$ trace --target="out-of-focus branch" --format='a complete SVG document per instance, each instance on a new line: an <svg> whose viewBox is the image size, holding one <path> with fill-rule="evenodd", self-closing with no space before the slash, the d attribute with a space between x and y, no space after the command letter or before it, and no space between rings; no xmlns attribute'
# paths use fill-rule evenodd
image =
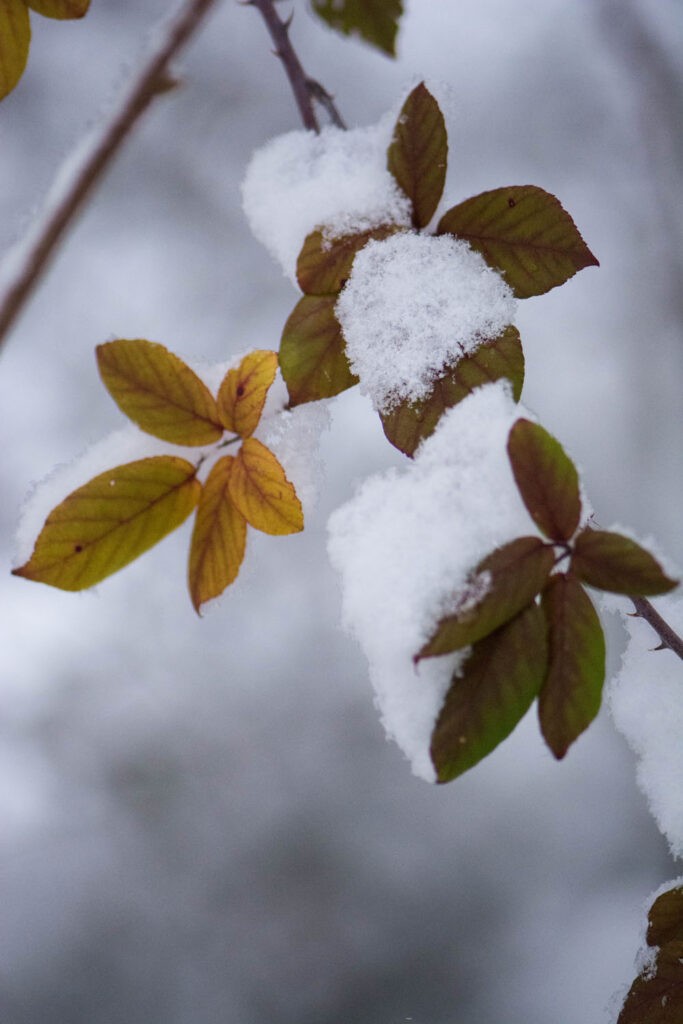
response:
<svg viewBox="0 0 683 1024"><path fill-rule="evenodd" d="M645 620L657 634L661 641L661 647L672 650L683 661L683 640L661 616L647 599L642 598L632 598L637 615Z"/></svg>
<svg viewBox="0 0 683 1024"><path fill-rule="evenodd" d="M343 129L345 125L336 107L332 97L321 84L307 75L291 42L289 31L292 15L285 21L281 18L276 9L274 0L243 0L246 4L256 7L263 18L275 46L275 53L281 60L289 81L305 128L319 132L320 128L315 108L315 101L325 108L333 124Z"/></svg>
<svg viewBox="0 0 683 1024"><path fill-rule="evenodd" d="M154 98L167 91L174 83L169 71L170 63L199 27L217 0L185 0L175 16L160 28L150 55L125 92L113 114L68 159L58 175L43 209L26 236L8 256L5 266L0 271L0 347L38 282L65 233L106 170L127 136Z"/></svg>

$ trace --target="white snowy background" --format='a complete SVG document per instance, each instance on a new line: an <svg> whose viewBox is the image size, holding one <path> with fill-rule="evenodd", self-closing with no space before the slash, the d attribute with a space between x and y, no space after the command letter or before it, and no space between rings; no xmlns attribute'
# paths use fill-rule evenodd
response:
<svg viewBox="0 0 683 1024"><path fill-rule="evenodd" d="M386 742L372 700L365 657L340 628L341 591L326 554L326 520L368 473L400 465L366 399L354 392L338 398L323 446L328 471L322 498L303 535L289 538L250 537L245 568L233 591L199 621L184 589L189 526L90 594L66 594L9 576L21 503L34 482L124 422L96 375L93 346L112 337L147 337L197 361L223 362L252 347L274 348L298 292L247 228L239 187L254 148L299 125L290 92L256 11L225 0L181 62L184 88L157 102L116 163L0 356L2 427L0 726L0 1020L9 1024L207 1024L233 1020L242 1024L454 1024L579 1024L612 1020L615 992L630 982L647 895L679 872L636 784L636 761L606 712L559 766L543 746L532 714L490 759L447 788L416 780L398 748ZM623 522L683 564L681 453L683 411L681 143L683 25L677 0L440 0L412 0L401 31L397 63L328 31L298 2L292 35L307 69L333 92L349 125L373 124L423 76L444 82L454 100L447 191L454 201L499 185L535 183L559 196L602 264L517 310L528 366L524 400L578 461L600 524ZM35 19L28 73L0 110L0 242L6 250L29 222L63 157L108 106L145 50L145 37L169 6L166 0L97 0L79 25ZM611 670L617 671L623 639L614 629ZM643 664L655 679L663 674L654 653Z"/></svg>

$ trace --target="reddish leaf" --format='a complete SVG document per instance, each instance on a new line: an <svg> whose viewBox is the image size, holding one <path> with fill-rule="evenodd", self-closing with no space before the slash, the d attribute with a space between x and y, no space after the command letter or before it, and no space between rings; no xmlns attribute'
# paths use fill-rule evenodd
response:
<svg viewBox="0 0 683 1024"><path fill-rule="evenodd" d="M388 168L403 191L411 201L413 210L413 225L421 229L429 223L435 212L442 194L446 175L448 150L447 134L444 119L438 103L421 82L409 95L400 112L388 152Z"/></svg>
<svg viewBox="0 0 683 1024"><path fill-rule="evenodd" d="M122 465L96 477L72 493L50 513L38 538L29 562L12 572L16 575L70 591L78 591L94 585L131 562L184 522L197 504L202 487L195 478L196 467L183 459L161 456Z"/></svg>
<svg viewBox="0 0 683 1024"><path fill-rule="evenodd" d="M251 526L271 535L285 535L301 531L303 527L303 512L293 485L288 481L281 465L272 452L255 438L246 438L231 468L228 483L230 499Z"/></svg>
<svg viewBox="0 0 683 1024"><path fill-rule="evenodd" d="M403 13L402 0L312 0L313 11L332 28L346 35L358 36L390 56L395 57L395 42L399 21Z"/></svg>
<svg viewBox="0 0 683 1024"><path fill-rule="evenodd" d="M235 460L231 455L219 459L212 468L203 488L197 511L191 542L188 577L189 589L194 608L199 614L201 605L221 594L236 578L244 557L246 542L246 520L231 501L229 491L229 479Z"/></svg>
<svg viewBox="0 0 683 1024"><path fill-rule="evenodd" d="M653 967L649 967L633 982L616 1024L680 1024L683 1019L683 941L669 942L659 950Z"/></svg>
<svg viewBox="0 0 683 1024"><path fill-rule="evenodd" d="M517 615L521 609L528 605L545 586L554 563L553 548L536 537L524 537L513 541L497 549L481 561L457 598L455 610L441 619L433 635L414 660L445 654L477 642Z"/></svg>
<svg viewBox="0 0 683 1024"><path fill-rule="evenodd" d="M677 582L667 577L659 564L652 555L631 539L616 533L586 528L577 536L572 559L572 569L585 583L598 589L634 596L647 596L665 593L677 587Z"/></svg>
<svg viewBox="0 0 683 1024"><path fill-rule="evenodd" d="M457 404L476 388L484 384L504 378L511 382L515 401L519 400L524 380L524 357L518 330L513 326L509 326L496 338L479 346L474 352L462 357L454 366L447 369L435 381L429 396L417 402L404 402L397 405L389 412L380 415L384 432L390 443L409 456L413 455L421 441L432 434L445 410Z"/></svg>
<svg viewBox="0 0 683 1024"><path fill-rule="evenodd" d="M599 710L605 674L605 641L599 618L584 588L571 575L554 575L543 593L542 606L548 624L549 656L548 673L539 695L539 716L541 731L546 742L556 758L561 759L569 747L594 719Z"/></svg>
<svg viewBox="0 0 683 1024"><path fill-rule="evenodd" d="M539 690L546 670L546 626L541 610L535 605L530 605L511 621L491 635L475 644L461 675L454 678L432 735L430 752L439 782L448 782L476 764L509 735L528 709Z"/></svg>
<svg viewBox="0 0 683 1024"><path fill-rule="evenodd" d="M394 225L384 225L357 233L334 238L327 238L323 231L317 230L307 236L297 261L297 280L302 291L309 295L335 295L339 293L350 275L355 255L371 240L382 240L402 229Z"/></svg>
<svg viewBox="0 0 683 1024"><path fill-rule="evenodd" d="M121 410L144 431L171 443L190 446L198 446L210 444L220 439L223 432L215 400L204 383L182 360L160 344L141 339L119 339L99 346L96 350L99 371L105 386Z"/></svg>
<svg viewBox="0 0 683 1024"><path fill-rule="evenodd" d="M334 396L358 383L358 378L352 373L346 356L344 338L334 312L336 298L327 296L305 296L298 303L284 326L279 352L280 368L289 392L291 406Z"/></svg>
<svg viewBox="0 0 683 1024"><path fill-rule="evenodd" d="M647 943L651 946L663 946L667 943L674 941L683 942L683 887L677 886L661 894L653 903L648 914L648 920Z"/></svg>
<svg viewBox="0 0 683 1024"><path fill-rule="evenodd" d="M513 472L518 488L529 513L540 530L553 540L560 542L569 541L577 529L581 512L581 504L578 475L575 467L558 441L540 426L525 419L518 419L510 431L507 448Z"/></svg>
<svg viewBox="0 0 683 1024"><path fill-rule="evenodd" d="M242 359L238 367L228 371L221 384L217 399L218 414L226 429L244 438L250 436L258 426L268 392L276 375L278 363L277 353L267 350L254 350Z"/></svg>
<svg viewBox="0 0 683 1024"><path fill-rule="evenodd" d="M584 242L572 219L554 196L537 187L528 185L507 187L486 192L469 199L448 211L439 222L437 234L448 233L465 240L484 257L488 264L502 273L515 295L520 298L542 294L563 283L584 267L599 264Z"/></svg>

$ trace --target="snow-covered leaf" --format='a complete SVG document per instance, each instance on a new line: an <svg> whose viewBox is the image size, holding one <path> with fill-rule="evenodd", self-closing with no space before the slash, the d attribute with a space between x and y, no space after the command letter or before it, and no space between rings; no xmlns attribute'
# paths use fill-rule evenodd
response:
<svg viewBox="0 0 683 1024"><path fill-rule="evenodd" d="M618 533L587 528L577 536L572 561L572 570L587 584L598 589L634 596L648 596L666 593L676 587L678 581L669 579L653 556L633 540Z"/></svg>
<svg viewBox="0 0 683 1024"><path fill-rule="evenodd" d="M231 501L229 490L229 480L235 461L233 456L224 456L215 463L204 485L197 509L190 550L188 580L192 603L198 614L203 604L221 594L225 588L235 580L244 557L246 542L246 520Z"/></svg>
<svg viewBox="0 0 683 1024"><path fill-rule="evenodd" d="M346 35L358 36L390 56L395 56L395 42L400 18L403 13L402 0L312 0L312 7L315 13L334 29Z"/></svg>
<svg viewBox="0 0 683 1024"><path fill-rule="evenodd" d="M439 783L448 782L476 764L509 735L527 711L540 688L546 669L546 625L540 608L532 604L504 626L475 645L460 674L454 677L432 735L431 755Z"/></svg>
<svg viewBox="0 0 683 1024"><path fill-rule="evenodd" d="M659 895L652 904L648 913L647 943L651 946L662 946L669 942L676 941L683 942L683 887L677 886Z"/></svg>
<svg viewBox="0 0 683 1024"><path fill-rule="evenodd" d="M23 72L28 58L31 34L28 10L24 0L0 0L0 99L4 98L15 87Z"/></svg>
<svg viewBox="0 0 683 1024"><path fill-rule="evenodd" d="M338 321L335 315L335 296L304 296L293 310L284 327L280 344L279 359L282 376L287 386L291 406L333 396L357 384L359 379L351 372L346 354L344 338Z"/></svg>
<svg viewBox="0 0 683 1024"><path fill-rule="evenodd" d="M298 532L303 529L303 512L293 485L287 480L284 470L272 452L256 439L247 437L232 465L228 481L229 492L231 500L250 525L268 534L283 535Z"/></svg>
<svg viewBox="0 0 683 1024"><path fill-rule="evenodd" d="M255 350L243 358L238 367L228 371L220 386L217 399L218 413L221 421L227 430L237 434L244 438L250 436L258 425L268 393L277 372L278 364L278 353L267 350Z"/></svg>
<svg viewBox="0 0 683 1024"><path fill-rule="evenodd" d="M515 401L520 399L524 376L524 356L518 330L513 326L509 326L496 338L481 345L471 353L463 357L436 378L429 394L426 398L416 402L403 401L380 415L385 435L394 446L409 456L413 455L421 441L432 434L445 410L457 404L476 388L488 383L504 378L510 381Z"/></svg>
<svg viewBox="0 0 683 1024"><path fill-rule="evenodd" d="M573 463L557 440L539 425L525 419L518 419L511 429L508 442L508 452L514 476L521 495L532 518L540 530L553 540L561 542L570 540L579 525L581 506L578 473Z"/></svg>
<svg viewBox="0 0 683 1024"><path fill-rule="evenodd" d="M429 641L420 651L415 660L446 654L475 643L517 615L545 586L554 563L553 548L536 537L522 537L497 549L481 561L460 593L456 595L454 610L442 618Z"/></svg>
<svg viewBox="0 0 683 1024"><path fill-rule="evenodd" d="M213 443L221 438L223 431L215 400L204 383L182 360L160 344L141 339L119 339L98 346L96 351L98 366L103 382L121 410L144 431L171 443L190 446L198 446Z"/></svg>
<svg viewBox="0 0 683 1024"><path fill-rule="evenodd" d="M392 142L388 150L388 167L400 187L411 201L414 227L419 228L426 227L434 215L443 191L447 168L448 142L444 118L437 102L424 84L420 83L412 91L403 105L395 127Z"/></svg>
<svg viewBox="0 0 683 1024"><path fill-rule="evenodd" d="M440 219L437 234L448 233L465 240L484 257L489 264L503 274L507 283L518 298L540 295L565 282L579 270L599 263L584 242L570 215L565 211L556 197L535 186L528 185L503 188L488 191L467 200L450 210Z"/></svg>
<svg viewBox="0 0 683 1024"><path fill-rule="evenodd" d="M330 238L321 230L317 230L308 235L300 252L297 263L297 280L302 291L309 295L337 295L348 279L356 253L366 245L369 240L385 238L401 229L396 225L384 225L351 234Z"/></svg>
<svg viewBox="0 0 683 1024"><path fill-rule="evenodd" d="M199 498L201 486L195 477L196 467L183 459L169 456L158 456L119 466L101 474L73 492L50 513L38 538L29 562L13 571L15 575L70 591L82 590L95 584L128 564L175 529L190 515Z"/></svg>
<svg viewBox="0 0 683 1024"><path fill-rule="evenodd" d="M591 601L581 584L571 575L554 575L543 593L542 606L548 625L548 672L539 696L539 717L542 735L556 758L561 759L569 747L594 719L600 706L605 673L605 640L599 618Z"/></svg>
<svg viewBox="0 0 683 1024"><path fill-rule="evenodd" d="M616 1024L679 1024L683 1019L683 940L678 940L666 944L658 950L653 964L649 964L643 973L638 976L632 984Z"/></svg>

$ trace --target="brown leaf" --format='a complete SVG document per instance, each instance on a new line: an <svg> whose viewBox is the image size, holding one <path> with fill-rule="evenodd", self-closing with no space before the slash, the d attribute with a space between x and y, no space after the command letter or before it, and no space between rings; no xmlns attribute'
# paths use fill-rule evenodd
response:
<svg viewBox="0 0 683 1024"><path fill-rule="evenodd" d="M572 557L572 570L587 584L598 589L634 596L649 596L666 593L678 586L677 581L667 577L654 557L634 541L617 533L586 528L577 536Z"/></svg>
<svg viewBox="0 0 683 1024"><path fill-rule="evenodd" d="M279 350L280 369L288 389L291 406L334 396L358 383L358 379L351 371L346 355L344 337L334 312L336 301L335 296L304 296L293 310L284 327Z"/></svg>
<svg viewBox="0 0 683 1024"><path fill-rule="evenodd" d="M581 502L577 470L557 440L539 425L525 419L518 419L510 430L507 448L514 476L520 493L530 515L541 531L557 542L569 541L578 527L581 513Z"/></svg>
<svg viewBox="0 0 683 1024"><path fill-rule="evenodd" d="M394 225L384 225L360 232L329 239L323 231L317 230L307 236L297 261L297 280L302 291L309 295L338 295L350 275L355 255L371 240L384 240L402 229Z"/></svg>
<svg viewBox="0 0 683 1024"><path fill-rule="evenodd" d="M395 126L393 138L388 151L388 168L399 186L411 201L413 210L413 223L416 228L425 228L434 215L443 191L447 168L448 142L444 119L437 101L421 82L412 91L404 103Z"/></svg>

